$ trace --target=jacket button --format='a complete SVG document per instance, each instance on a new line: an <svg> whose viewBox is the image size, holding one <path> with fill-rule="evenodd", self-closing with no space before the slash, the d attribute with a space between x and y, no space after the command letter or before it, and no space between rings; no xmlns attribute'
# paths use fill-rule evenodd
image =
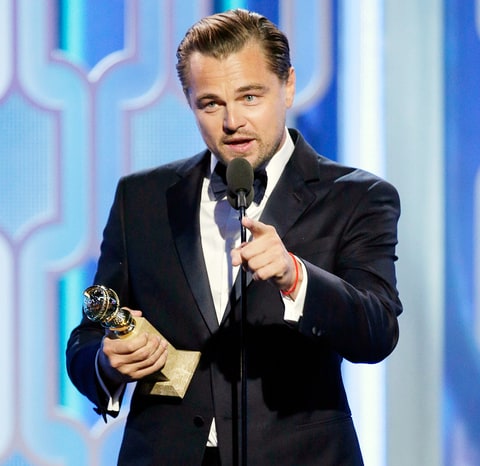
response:
<svg viewBox="0 0 480 466"><path fill-rule="evenodd" d="M202 416L196 415L193 420L194 424L196 427L200 427L204 426L205 422Z"/></svg>

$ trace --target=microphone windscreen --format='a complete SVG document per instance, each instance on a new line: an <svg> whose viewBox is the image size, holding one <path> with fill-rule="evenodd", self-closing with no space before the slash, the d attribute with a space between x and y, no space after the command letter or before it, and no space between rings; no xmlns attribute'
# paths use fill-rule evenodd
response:
<svg viewBox="0 0 480 466"><path fill-rule="evenodd" d="M241 206L248 208L253 200L254 194L253 183L254 177L253 168L247 160L242 158L238 158L232 160L227 166L226 174L227 188L227 198L229 202L234 209L239 210Z"/></svg>
<svg viewBox="0 0 480 466"><path fill-rule="evenodd" d="M241 191L245 192L247 195L252 189L254 177L253 169L250 163L245 158L235 158L227 165L226 178L228 190L237 195Z"/></svg>

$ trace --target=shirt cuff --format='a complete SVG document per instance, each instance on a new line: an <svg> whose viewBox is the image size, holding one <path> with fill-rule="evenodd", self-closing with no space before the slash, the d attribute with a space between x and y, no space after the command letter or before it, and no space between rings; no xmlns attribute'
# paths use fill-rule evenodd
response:
<svg viewBox="0 0 480 466"><path fill-rule="evenodd" d="M298 322L302 316L303 312L308 282L308 277L307 273L306 268L302 261L295 256L302 269L303 279L296 297L295 300L291 299L289 296L285 296L280 293L282 297L285 306L284 313L284 320L291 322Z"/></svg>
<svg viewBox="0 0 480 466"><path fill-rule="evenodd" d="M117 413L120 411L122 395L125 389L126 385L125 383L122 383L116 391L112 394L108 389L100 373L98 361L98 349L95 361L95 367L97 379L102 390L105 394L108 401L107 410L109 412L113 412Z"/></svg>

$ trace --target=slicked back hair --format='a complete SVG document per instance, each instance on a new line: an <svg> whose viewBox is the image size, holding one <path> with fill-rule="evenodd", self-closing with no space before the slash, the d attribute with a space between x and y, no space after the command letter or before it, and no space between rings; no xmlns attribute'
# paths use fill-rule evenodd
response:
<svg viewBox="0 0 480 466"><path fill-rule="evenodd" d="M269 68L283 82L287 81L291 66L289 45L287 37L269 20L260 14L242 9L235 9L205 17L193 25L186 33L177 50L177 73L184 92L188 99L189 79L189 61L192 54L196 52L218 59L223 59L234 53L240 52L248 43L258 43L264 51Z"/></svg>

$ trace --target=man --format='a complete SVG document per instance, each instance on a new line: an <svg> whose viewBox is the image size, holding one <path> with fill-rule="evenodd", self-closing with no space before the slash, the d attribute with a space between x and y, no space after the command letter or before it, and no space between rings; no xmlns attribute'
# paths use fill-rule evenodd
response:
<svg viewBox="0 0 480 466"><path fill-rule="evenodd" d="M238 377L240 303L238 285L240 265L248 272L246 345L247 415L247 465L361 465L362 459L342 381L340 366L343 357L354 362L374 363L383 360L394 349L398 338L397 316L401 312L394 269L399 200L394 187L371 174L334 163L316 153L296 130L286 130L286 111L294 104L295 80L286 37L265 17L241 9L206 17L189 30L177 50L179 79L208 149L198 155L149 171L128 176L120 181L104 235L95 283L117 290L122 304L140 312L178 349L202 351L202 358L183 400L134 392L119 458L119 465L168 465L235 464L238 448ZM99 413L115 415L126 383L140 379L161 369L168 358L165 340L145 333L125 340L104 338L102 328L84 318L80 326L73 330L67 349L67 366L73 383L96 404ZM216 201L213 180L220 169L236 158L245 158L257 172L265 168L268 178L263 198L252 201L242 221L251 238L241 245L238 214L223 195Z"/></svg>

